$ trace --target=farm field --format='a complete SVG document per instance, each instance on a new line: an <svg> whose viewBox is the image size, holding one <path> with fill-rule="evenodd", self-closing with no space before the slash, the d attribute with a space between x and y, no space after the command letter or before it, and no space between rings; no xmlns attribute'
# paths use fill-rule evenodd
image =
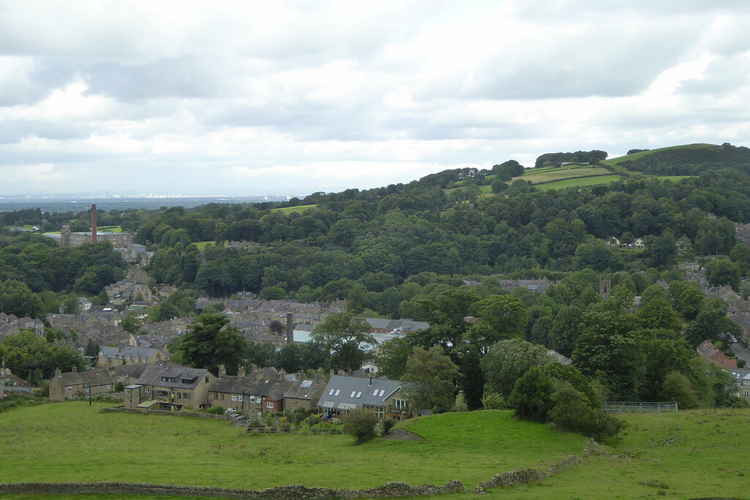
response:
<svg viewBox="0 0 750 500"><path fill-rule="evenodd" d="M521 176L513 178L513 180L521 179L535 184L552 181L580 177L598 175L605 175L610 173L610 171L601 167L580 166L576 167L568 167L536 169L529 169Z"/></svg>
<svg viewBox="0 0 750 500"><path fill-rule="evenodd" d="M292 213L303 213L318 206L317 204L310 204L306 205L303 205L287 207L275 208L270 211L275 212L282 213L288 215Z"/></svg>
<svg viewBox="0 0 750 500"><path fill-rule="evenodd" d="M697 144L680 145L648 150L649 151L643 151L629 155L625 155L605 160L601 163L608 165L618 165L618 164L628 160L636 160L650 155L656 152L662 152L674 150L716 150L720 149L720 146L703 143L695 143Z"/></svg>
<svg viewBox="0 0 750 500"><path fill-rule="evenodd" d="M495 473L553 462L565 455L581 453L585 440L573 434L555 432L545 426L513 420L509 411L452 413L408 421L401 425L425 437L425 441L377 441L355 447L348 436L248 436L225 423L195 419L100 413L79 402L18 409L0 414L0 447L6 452L0 459L3 481L106 481L123 480L169 484L220 485L224 487L260 488L293 482L313 486L359 488L399 480L411 483L442 483L457 478L472 488ZM506 489L493 489L481 498L494 499L649 498L748 498L750 469L745 458L750 445L750 410L689 410L674 414L632 414L621 417L629 424L621 442L613 447L602 446L600 453L586 458L584 463L538 483ZM9 495L13 500L92 498L96 497ZM474 493L433 497L451 500L477 498ZM128 496L144 500L149 496Z"/></svg>
<svg viewBox="0 0 750 500"><path fill-rule="evenodd" d="M577 178L572 178L544 184L537 185L536 187L541 190L552 190L576 187L585 187L603 184L607 184L621 180L622 180L622 177L617 175L601 175L601 176Z"/></svg>
<svg viewBox="0 0 750 500"><path fill-rule="evenodd" d="M585 439L575 434L555 432L544 425L514 420L510 411L488 411L468 413L449 413L405 422L403 427L425 437L423 441L378 440L359 446L353 445L353 439L346 435L249 435L223 421L97 412L106 404L90 407L81 401L15 409L0 414L0 468L3 482L60 482L127 481L163 484L218 486L230 488L261 488L291 484L343 488L373 487L394 481L441 484L455 478L472 487L499 472L554 462L583 450Z"/></svg>

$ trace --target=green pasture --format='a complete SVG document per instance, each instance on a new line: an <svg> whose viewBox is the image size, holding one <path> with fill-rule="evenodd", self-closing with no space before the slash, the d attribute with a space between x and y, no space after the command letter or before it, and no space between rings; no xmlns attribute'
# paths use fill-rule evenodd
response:
<svg viewBox="0 0 750 500"><path fill-rule="evenodd" d="M84 403L62 403L16 409L0 414L0 468L4 481L124 481L248 488L261 488L291 483L340 488L370 487L394 480L412 483L441 483L458 478L471 489L497 472L551 463L571 454L581 454L586 440L578 435L557 432L544 425L516 421L509 411L451 413L407 421L400 426L426 438L422 441L393 441L381 439L356 447L349 436L277 435L251 436L224 422L199 419L98 413L101 405L90 408ZM507 489L493 489L483 499L696 498L749 498L750 468L745 457L750 446L750 410L685 410L679 413L623 415L627 427L621 441L613 446L602 446L581 464L540 482ZM2 497L16 500L38 498L68 499L93 497L14 495ZM473 493L435 497L456 500L477 498Z"/></svg>
<svg viewBox="0 0 750 500"><path fill-rule="evenodd" d="M538 172L534 169L524 173L524 175L514 178L513 180L521 179L530 182L534 184L572 178L596 175L604 175L610 173L607 169L600 167L577 167L569 168L561 167L557 169L551 169Z"/></svg>
<svg viewBox="0 0 750 500"><path fill-rule="evenodd" d="M621 180L622 180L622 177L615 175L602 175L598 176L567 179L555 182L548 183L534 186L541 190L554 190L575 187L585 187L603 184L607 184Z"/></svg>
<svg viewBox="0 0 750 500"><path fill-rule="evenodd" d="M69 402L16 409L0 414L0 468L3 482L61 482L126 481L164 484L218 486L230 488L261 488L291 484L343 488L372 487L393 481L442 484L455 478L473 486L499 472L551 462L582 451L585 440L579 435L556 432L544 425L514 420L509 411L490 411L467 413L451 413L404 422L403 427L425 438L421 441L403 441L379 439L357 447L348 435L302 435L298 434L250 435L224 421L98 412L103 405L88 406L86 402Z"/></svg>
<svg viewBox="0 0 750 500"><path fill-rule="evenodd" d="M288 215L294 213L303 213L318 206L317 204L309 204L307 205L302 205L296 206L275 208L270 211L273 212L282 213Z"/></svg>
<svg viewBox="0 0 750 500"><path fill-rule="evenodd" d="M716 150L721 148L721 146L703 143L694 143L696 144L681 145L655 149L640 152L629 155L625 155L618 157L612 158L602 161L603 164L610 165L617 165L623 161L634 160L649 156L654 153L675 150L698 150L703 149Z"/></svg>

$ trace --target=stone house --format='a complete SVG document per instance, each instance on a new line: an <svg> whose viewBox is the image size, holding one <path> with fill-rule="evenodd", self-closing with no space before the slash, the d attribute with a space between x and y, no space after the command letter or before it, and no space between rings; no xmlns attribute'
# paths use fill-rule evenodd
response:
<svg viewBox="0 0 750 500"><path fill-rule="evenodd" d="M5 398L8 394L13 393L30 394L33 390L32 384L23 379L13 374L10 368L0 368L0 399Z"/></svg>
<svg viewBox="0 0 750 500"><path fill-rule="evenodd" d="M318 402L318 407L329 416L344 414L352 410L362 409L374 412L379 419L388 418L400 420L412 416L413 410L404 392L405 382L383 378L368 378L334 375L327 384Z"/></svg>
<svg viewBox="0 0 750 500"><path fill-rule="evenodd" d="M126 388L128 392L127 401L129 406L143 406L147 402L160 404L169 406L175 409L188 408L197 409L208 405L208 387L215 382L216 377L207 370L187 367L167 362L159 362L155 364L147 365L135 383Z"/></svg>
<svg viewBox="0 0 750 500"><path fill-rule="evenodd" d="M293 374L287 374L283 371L269 367L256 370L249 375L245 375L243 370L236 376L221 375L209 388L209 402L211 406L236 409L248 413L280 413L301 408L308 410L314 408L322 389L325 384L322 380L312 379ZM220 366L220 375L224 371Z"/></svg>
<svg viewBox="0 0 750 500"><path fill-rule="evenodd" d="M54 401L62 401L72 399L81 399L114 392L118 384L126 385L134 382L144 372L145 364L134 364L115 367L103 367L81 372L77 371L62 373L58 369L49 383L49 400Z"/></svg>
<svg viewBox="0 0 750 500"><path fill-rule="evenodd" d="M155 348L132 346L119 346L115 347L107 346L101 346L97 360L97 367L119 366L129 364L152 364L169 359L169 355Z"/></svg>

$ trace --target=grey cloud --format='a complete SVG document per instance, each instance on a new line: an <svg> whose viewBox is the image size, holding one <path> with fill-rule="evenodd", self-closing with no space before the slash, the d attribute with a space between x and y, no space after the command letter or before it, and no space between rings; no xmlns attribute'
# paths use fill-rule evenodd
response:
<svg viewBox="0 0 750 500"><path fill-rule="evenodd" d="M481 68L466 92L468 96L498 99L539 99L596 96L628 96L641 92L663 71L674 65L689 50L692 34L686 31L687 26L654 25L628 34L611 32L609 27L595 29L591 32L582 32L579 36L558 40L545 47L532 47L513 54L502 53Z"/></svg>
<svg viewBox="0 0 750 500"><path fill-rule="evenodd" d="M705 72L704 78L698 79L691 79L683 82L680 87L680 91L689 94L722 94L746 85L750 82L750 53L739 54L739 55L720 57L710 63Z"/></svg>
<svg viewBox="0 0 750 500"><path fill-rule="evenodd" d="M29 137L35 137L60 140L84 138L90 136L93 130L93 126L85 124L33 120L5 119L0 121L0 144L12 144L20 141L21 139Z"/></svg>

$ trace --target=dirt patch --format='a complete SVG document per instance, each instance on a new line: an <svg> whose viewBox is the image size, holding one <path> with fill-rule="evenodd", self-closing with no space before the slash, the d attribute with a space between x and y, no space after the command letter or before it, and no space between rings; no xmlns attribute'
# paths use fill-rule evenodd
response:
<svg viewBox="0 0 750 500"><path fill-rule="evenodd" d="M394 440L417 441L424 440L421 436L406 430L402 429L392 429L388 434L383 437L385 439Z"/></svg>

